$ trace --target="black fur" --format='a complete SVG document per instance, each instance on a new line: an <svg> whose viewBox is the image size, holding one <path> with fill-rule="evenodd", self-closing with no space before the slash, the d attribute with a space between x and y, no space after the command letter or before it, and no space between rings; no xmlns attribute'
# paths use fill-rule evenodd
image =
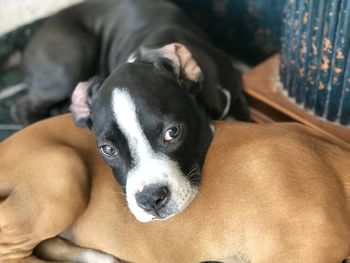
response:
<svg viewBox="0 0 350 263"><path fill-rule="evenodd" d="M166 67L169 65L148 54L142 54L142 48L158 48L173 42L181 43L188 48L199 65L203 73L203 77L195 91L200 91L198 98L204 105L211 118L216 119L221 115L226 102L219 91L220 87L229 90L232 96L232 107L229 113L238 120L249 120L248 109L242 91L242 83L240 74L232 67L229 56L211 45L205 34L198 29L175 4L162 0L96 0L82 3L61 11L50 19L37 33L31 41L25 51L23 65L28 94L12 107L12 112L16 119L23 123L27 124L49 116L51 112L59 113L68 109L58 110L54 109L69 99L76 84L95 75L105 78L117 67L125 63L128 58L132 53L139 54L138 59L146 63L154 63L159 62ZM192 84L184 83L193 89Z"/></svg>

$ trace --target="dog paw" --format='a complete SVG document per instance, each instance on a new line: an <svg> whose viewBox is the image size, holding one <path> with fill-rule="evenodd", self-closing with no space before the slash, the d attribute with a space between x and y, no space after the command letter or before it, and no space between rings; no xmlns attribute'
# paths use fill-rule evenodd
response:
<svg viewBox="0 0 350 263"><path fill-rule="evenodd" d="M40 110L34 109L32 101L29 97L25 96L24 96L19 99L12 105L10 107L10 115L13 120L17 123L18 123L22 124L26 126L30 124L40 120L43 119L48 116L48 113L44 111Z"/></svg>

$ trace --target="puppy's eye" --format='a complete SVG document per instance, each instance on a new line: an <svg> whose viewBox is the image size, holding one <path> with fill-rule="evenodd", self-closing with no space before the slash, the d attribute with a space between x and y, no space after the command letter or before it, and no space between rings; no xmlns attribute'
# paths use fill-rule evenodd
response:
<svg viewBox="0 0 350 263"><path fill-rule="evenodd" d="M106 157L112 157L117 155L117 151L112 146L108 145L104 145L99 148L99 149L102 155Z"/></svg>
<svg viewBox="0 0 350 263"><path fill-rule="evenodd" d="M180 126L175 126L173 127L172 127L166 130L165 134L164 135L164 141L170 141L174 139L179 135L181 130Z"/></svg>

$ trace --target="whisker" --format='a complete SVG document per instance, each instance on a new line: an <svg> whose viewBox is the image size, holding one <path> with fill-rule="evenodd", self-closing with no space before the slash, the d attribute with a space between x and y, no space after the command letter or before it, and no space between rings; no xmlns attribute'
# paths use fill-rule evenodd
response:
<svg viewBox="0 0 350 263"><path fill-rule="evenodd" d="M193 172L198 169L199 169L198 165L195 164L193 168L190 172L187 173L186 177Z"/></svg>

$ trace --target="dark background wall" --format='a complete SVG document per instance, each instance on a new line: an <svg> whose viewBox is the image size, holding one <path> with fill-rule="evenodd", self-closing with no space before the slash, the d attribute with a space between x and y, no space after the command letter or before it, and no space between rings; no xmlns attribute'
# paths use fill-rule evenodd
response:
<svg viewBox="0 0 350 263"><path fill-rule="evenodd" d="M266 58L280 50L280 37L283 30L283 10L287 0L191 0L172 0L176 3L210 36L212 40L217 46L238 57L252 65L260 62Z"/></svg>

